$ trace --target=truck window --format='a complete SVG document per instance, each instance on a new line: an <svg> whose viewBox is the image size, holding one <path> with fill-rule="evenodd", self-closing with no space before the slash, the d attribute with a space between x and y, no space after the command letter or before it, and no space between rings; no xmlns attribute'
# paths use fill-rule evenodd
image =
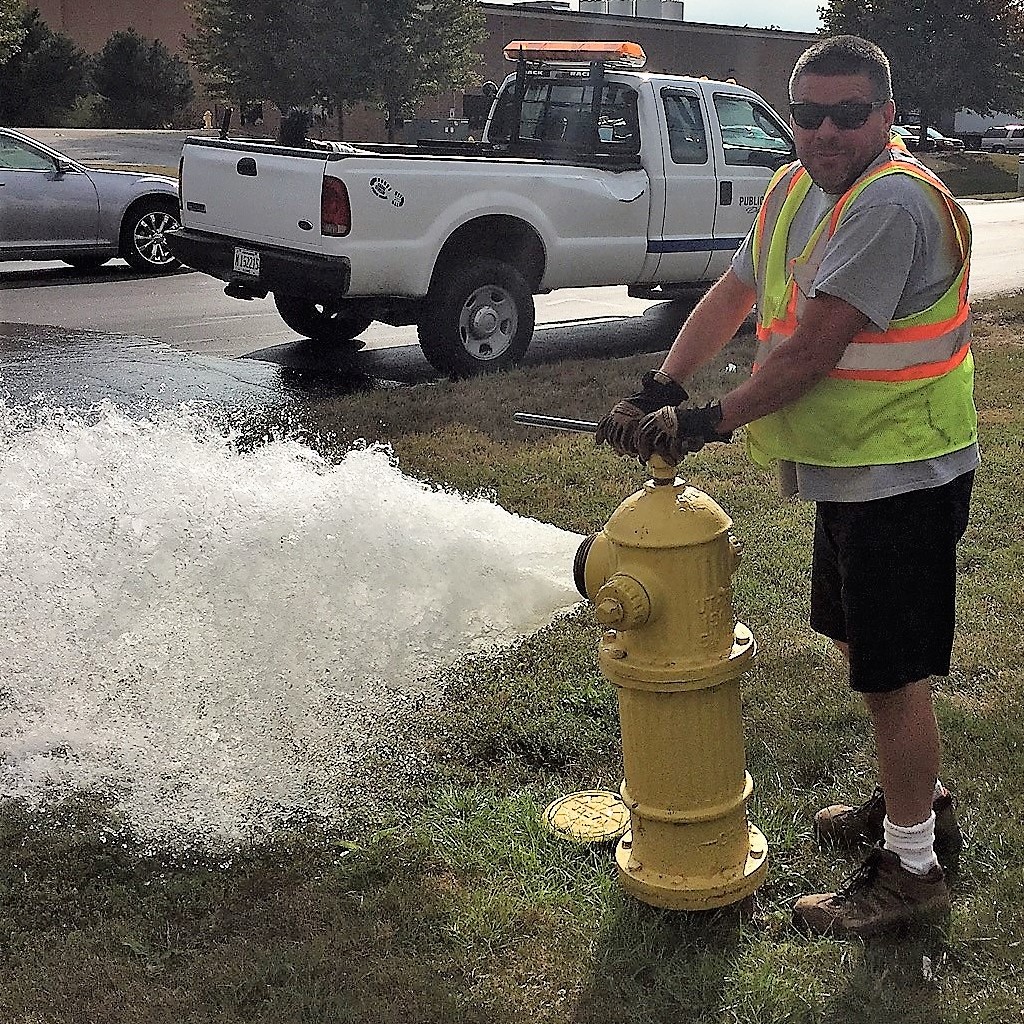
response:
<svg viewBox="0 0 1024 1024"><path fill-rule="evenodd" d="M611 152L635 155L641 150L636 91L626 85L615 83L604 83L595 134L592 108L593 88L585 78L560 80L544 79L527 80L523 101L519 130L519 141L558 144L568 149L592 152ZM513 87L503 93L489 137L492 142L510 142L515 105Z"/></svg>
<svg viewBox="0 0 1024 1024"><path fill-rule="evenodd" d="M677 164L705 164L708 160L707 137L699 100L696 94L672 89L663 89L661 94L664 108L671 160Z"/></svg>
<svg viewBox="0 0 1024 1024"><path fill-rule="evenodd" d="M714 100L723 138L726 164L765 167L776 169L794 158L793 146L788 134L777 117L773 116L768 109L750 98L735 94L717 93Z"/></svg>

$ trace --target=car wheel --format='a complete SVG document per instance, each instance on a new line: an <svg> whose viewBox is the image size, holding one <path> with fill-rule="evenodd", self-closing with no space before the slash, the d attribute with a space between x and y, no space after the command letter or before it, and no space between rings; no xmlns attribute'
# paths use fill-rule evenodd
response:
<svg viewBox="0 0 1024 1024"><path fill-rule="evenodd" d="M61 260L77 270L95 270L109 262L110 257L84 255L86 256L66 257Z"/></svg>
<svg viewBox="0 0 1024 1024"><path fill-rule="evenodd" d="M441 372L457 376L467 376L509 368L521 360L532 338L535 316L533 296L524 276L514 266L499 260L484 259L454 266L431 288L418 327L420 345L428 361Z"/></svg>
<svg viewBox="0 0 1024 1024"><path fill-rule="evenodd" d="M170 252L165 236L167 232L180 227L178 208L172 201L152 199L141 201L130 208L122 225L121 240L121 254L133 269L144 272L166 272L177 268L181 264Z"/></svg>
<svg viewBox="0 0 1024 1024"><path fill-rule="evenodd" d="M302 296L274 293L275 304L286 325L299 334L316 341L328 344L342 344L352 340L370 326L372 318L356 314L347 308L344 302L320 302Z"/></svg>

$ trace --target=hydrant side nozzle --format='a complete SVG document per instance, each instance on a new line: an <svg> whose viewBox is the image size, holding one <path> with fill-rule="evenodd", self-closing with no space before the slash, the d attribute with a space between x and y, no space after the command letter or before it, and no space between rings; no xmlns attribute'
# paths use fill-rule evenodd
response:
<svg viewBox="0 0 1024 1024"><path fill-rule="evenodd" d="M586 538L580 545L574 559L573 572L574 582L578 591L585 599L594 600L597 593L604 584L610 574L610 549L608 536L602 531Z"/></svg>
<svg viewBox="0 0 1024 1024"><path fill-rule="evenodd" d="M599 623L605 626L625 630L637 629L647 623L651 616L651 600L644 585L634 577L616 572L600 589L594 599L596 605L595 615Z"/></svg>
<svg viewBox="0 0 1024 1024"><path fill-rule="evenodd" d="M587 536L578 548L573 562L573 577L577 591L585 598L589 598L586 587L586 580L585 576L587 557L597 536L597 533Z"/></svg>

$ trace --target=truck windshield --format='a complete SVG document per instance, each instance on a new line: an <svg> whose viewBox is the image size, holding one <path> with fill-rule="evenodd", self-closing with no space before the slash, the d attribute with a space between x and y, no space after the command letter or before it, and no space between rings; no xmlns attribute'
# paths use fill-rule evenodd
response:
<svg viewBox="0 0 1024 1024"><path fill-rule="evenodd" d="M635 90L619 83L605 83L602 88L596 126L593 117L593 86L583 78L562 80L544 79L526 80L518 135L519 141L560 144L572 150L637 154L641 146ZM511 141L515 106L514 87L509 87L503 94L488 136L491 142L502 143Z"/></svg>

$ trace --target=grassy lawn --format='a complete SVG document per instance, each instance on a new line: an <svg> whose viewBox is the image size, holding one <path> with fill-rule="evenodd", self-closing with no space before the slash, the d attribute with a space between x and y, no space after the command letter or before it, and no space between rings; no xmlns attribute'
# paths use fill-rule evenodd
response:
<svg viewBox="0 0 1024 1024"><path fill-rule="evenodd" d="M919 158L939 175L955 196L963 197L990 198L1008 198L1017 196L1018 158L1015 154L998 154L974 152L962 153L920 154Z"/></svg>
<svg viewBox="0 0 1024 1024"><path fill-rule="evenodd" d="M867 795L874 781L866 715L846 686L840 661L806 626L810 508L777 501L769 477L747 464L739 444L708 448L684 466L691 483L709 492L733 517L746 550L736 581L736 611L759 638L760 657L743 682L748 767L757 784L749 812L770 842L770 869L751 917L730 908L701 915L662 911L634 901L619 889L610 848L579 848L546 834L539 817L550 799L584 788L616 788L622 775L615 696L596 666L597 627L583 607L496 657L478 656L440 675L432 697L411 703L352 780L352 816L334 829L297 825L265 844L216 858L141 848L122 828L115 810L89 794L41 813L8 801L0 807L0 1020L3 1024L291 1022L644 1022L1003 1022L1022 1019L1022 766L1024 678L1019 657L1023 550L1020 523L1024 299L992 303L977 315L978 396L984 452L969 531L961 548L961 625L950 678L935 684L946 744L943 777L959 794L967 840L948 928L872 944L805 938L790 926L791 903L802 892L834 887L855 865L841 854L819 851L811 838L810 817L822 803ZM470 381L349 396L309 410L297 428L329 458L339 458L354 438L387 439L405 472L467 492L485 492L508 509L583 533L594 532L641 479L635 467L593 447L589 437L547 434L512 424L515 409L594 420L658 357L570 362ZM700 401L742 377L749 363L750 337L738 339L693 390Z"/></svg>

